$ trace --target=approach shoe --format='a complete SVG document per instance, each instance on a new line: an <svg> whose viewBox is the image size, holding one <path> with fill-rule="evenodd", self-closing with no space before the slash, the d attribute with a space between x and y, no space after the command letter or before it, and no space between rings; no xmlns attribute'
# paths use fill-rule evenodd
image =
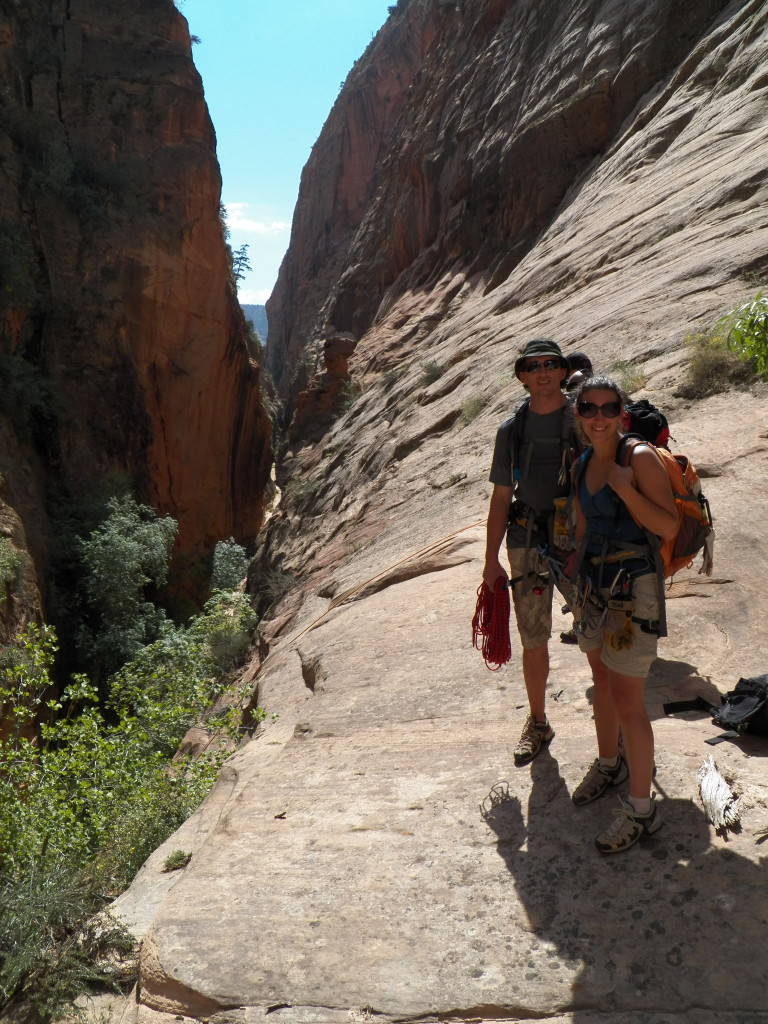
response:
<svg viewBox="0 0 768 1024"><path fill-rule="evenodd" d="M514 761L516 766L523 766L531 762L539 752L543 744L548 744L554 736L554 731L548 722L539 722L530 714L526 720L520 739L514 751Z"/></svg>
<svg viewBox="0 0 768 1024"><path fill-rule="evenodd" d="M663 822L659 808L652 800L650 813L643 815L636 813L631 805L623 801L619 798L621 807L610 827L596 838L595 844L599 852L606 854L611 854L621 852L630 848L644 835L656 832L661 826Z"/></svg>
<svg viewBox="0 0 768 1024"><path fill-rule="evenodd" d="M609 787L618 785L628 777L628 770L626 762L623 756L619 755L618 761L615 767L611 768L600 764L599 759L595 759L582 781L575 789L571 798L573 803L578 806L584 806L599 798Z"/></svg>

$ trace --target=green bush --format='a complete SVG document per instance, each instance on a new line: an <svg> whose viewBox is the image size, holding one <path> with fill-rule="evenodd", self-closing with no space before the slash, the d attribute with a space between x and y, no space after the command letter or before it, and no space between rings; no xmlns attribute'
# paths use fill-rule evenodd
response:
<svg viewBox="0 0 768 1024"><path fill-rule="evenodd" d="M487 399L481 395L474 395L464 401L461 407L459 422L461 426L465 426L472 422L482 411L487 404Z"/></svg>
<svg viewBox="0 0 768 1024"><path fill-rule="evenodd" d="M292 573L272 567L259 576L254 585L254 589L259 605L264 608L280 600L291 588L296 580Z"/></svg>
<svg viewBox="0 0 768 1024"><path fill-rule="evenodd" d="M725 391L734 384L744 383L754 378L754 372L748 364L742 363L737 354L729 349L722 323L712 331L691 334L686 337L685 344L688 351L688 362L686 379L676 393L680 397L691 399L699 399Z"/></svg>
<svg viewBox="0 0 768 1024"><path fill-rule="evenodd" d="M4 600L8 595L8 587L18 580L19 571L24 563L23 556L16 550L8 539L0 536L0 600Z"/></svg>
<svg viewBox="0 0 768 1024"><path fill-rule="evenodd" d="M163 866L163 872L167 873L183 869L189 862L192 856L191 852L178 849L172 852L166 859Z"/></svg>
<svg viewBox="0 0 768 1024"><path fill-rule="evenodd" d="M743 362L749 362L756 373L768 381L768 296L764 296L762 292L758 292L754 299L726 315L721 323L726 329L726 343L729 349L737 354Z"/></svg>
<svg viewBox="0 0 768 1024"><path fill-rule="evenodd" d="M236 589L246 576L249 562L245 549L234 541L234 537L227 540L218 542L214 551L211 586L213 590L231 591Z"/></svg>
<svg viewBox="0 0 768 1024"><path fill-rule="evenodd" d="M620 360L611 364L608 370L607 376L614 380L628 396L644 387L647 382L647 377L640 367L625 360Z"/></svg>
<svg viewBox="0 0 768 1024"><path fill-rule="evenodd" d="M344 381L340 387L338 411L340 416L347 413L354 405L360 397L362 393L362 387L351 378Z"/></svg>
<svg viewBox="0 0 768 1024"><path fill-rule="evenodd" d="M0 1008L6 1007L14 996L24 998L36 1011L34 1019L45 1021L58 1017L82 993L90 989L119 991L128 987L135 972L135 944L127 930L105 912L98 913L105 903L96 878L65 863L47 860L42 863L32 865L26 875L18 880L0 875Z"/></svg>
<svg viewBox="0 0 768 1024"><path fill-rule="evenodd" d="M422 369L420 381L423 386L428 386L433 383L445 373L445 367L435 361L430 361L422 365Z"/></svg>
<svg viewBox="0 0 768 1024"><path fill-rule="evenodd" d="M82 625L79 635L79 646L85 663L98 682L136 655L141 648L161 636L169 624L163 611L148 599L149 587L156 588L166 583L171 550L177 531L177 523L170 517L159 518L151 507L139 504L130 496L109 499L107 519L78 545L84 568L83 587L91 621Z"/></svg>
<svg viewBox="0 0 768 1024"><path fill-rule="evenodd" d="M93 925L94 913L128 885L146 858L189 816L212 786L227 751L191 758L177 755L179 744L189 726L204 723L236 741L240 736L241 714L238 705L213 717L212 709L228 680L227 672L248 643L256 616L243 594L218 592L189 626L169 629L111 678L107 702L84 676L77 676L58 698L50 675L58 642L51 627L31 625L0 657L0 713L10 730L0 746L0 1011L13 997L29 1000L45 1020L61 1012L88 982L119 983L113 956L100 959L107 948L125 951L126 939L118 925ZM264 719L259 708L253 720Z"/></svg>

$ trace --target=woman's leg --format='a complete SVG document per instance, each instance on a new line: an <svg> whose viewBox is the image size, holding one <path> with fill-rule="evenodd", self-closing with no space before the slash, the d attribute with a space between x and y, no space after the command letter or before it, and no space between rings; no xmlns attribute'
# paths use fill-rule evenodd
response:
<svg viewBox="0 0 768 1024"><path fill-rule="evenodd" d="M650 798L654 761L654 740L652 728L644 701L645 678L623 675L609 669L610 688L619 723L623 735L625 754L629 769L630 785L629 799L646 800Z"/></svg>
<svg viewBox="0 0 768 1024"><path fill-rule="evenodd" d="M618 753L619 720L614 702L611 677L611 671L601 662L601 649L586 651L591 670L594 684L593 709L599 757L607 761L614 760Z"/></svg>

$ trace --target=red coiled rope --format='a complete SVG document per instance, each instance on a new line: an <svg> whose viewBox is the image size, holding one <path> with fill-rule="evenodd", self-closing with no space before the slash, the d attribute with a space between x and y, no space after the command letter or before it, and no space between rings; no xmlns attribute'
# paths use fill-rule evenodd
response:
<svg viewBox="0 0 768 1024"><path fill-rule="evenodd" d="M473 646L482 652L486 666L493 672L509 661L511 657L510 627L510 603L507 577L501 576L496 580L493 592L483 580L477 591L478 598L472 623L473 637ZM477 642L482 636L482 643Z"/></svg>

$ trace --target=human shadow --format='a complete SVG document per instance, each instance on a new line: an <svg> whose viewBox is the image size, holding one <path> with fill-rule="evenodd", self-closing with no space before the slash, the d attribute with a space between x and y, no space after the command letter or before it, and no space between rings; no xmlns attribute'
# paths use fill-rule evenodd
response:
<svg viewBox="0 0 768 1024"><path fill-rule="evenodd" d="M505 782L493 788L481 805L482 817L497 836L497 850L510 873L536 940L555 946L559 965L572 980L568 989L554 979L551 995L558 1013L572 1012L575 1024L610 1020L611 1013L632 1012L657 1014L643 1019L661 1021L664 1014L701 1010L727 1012L729 1024L764 1021L768 930L768 858L760 856L759 841L747 836L749 858L710 840L710 829L702 810L689 799L669 798L660 802L665 826L628 851L614 856L601 856L593 846L594 837L610 821L618 804L607 797L580 809L573 805L556 761L546 749L532 763L527 815Z"/></svg>
<svg viewBox="0 0 768 1024"><path fill-rule="evenodd" d="M747 755L755 757L768 757L768 742L765 737L755 736L747 733L740 735L723 731L720 727L711 722L712 716L708 708L720 708L722 692L708 675L701 674L695 666L685 662L670 659L656 658L651 665L645 685L645 704L651 721L661 719L671 715L686 720L711 723L711 737L716 743L721 741L735 744ZM699 700L702 706L698 708L677 710L670 706L676 703ZM585 692L588 701L593 704L594 686L589 685Z"/></svg>
<svg viewBox="0 0 768 1024"><path fill-rule="evenodd" d="M721 702L721 692L709 676L701 674L695 666L686 662L656 657L651 665L645 684L646 706L651 720L665 717L664 703L701 698L709 705L719 707ZM594 685L589 685L586 690L586 697L592 704L594 693ZM706 711L696 711L697 718L706 717Z"/></svg>

